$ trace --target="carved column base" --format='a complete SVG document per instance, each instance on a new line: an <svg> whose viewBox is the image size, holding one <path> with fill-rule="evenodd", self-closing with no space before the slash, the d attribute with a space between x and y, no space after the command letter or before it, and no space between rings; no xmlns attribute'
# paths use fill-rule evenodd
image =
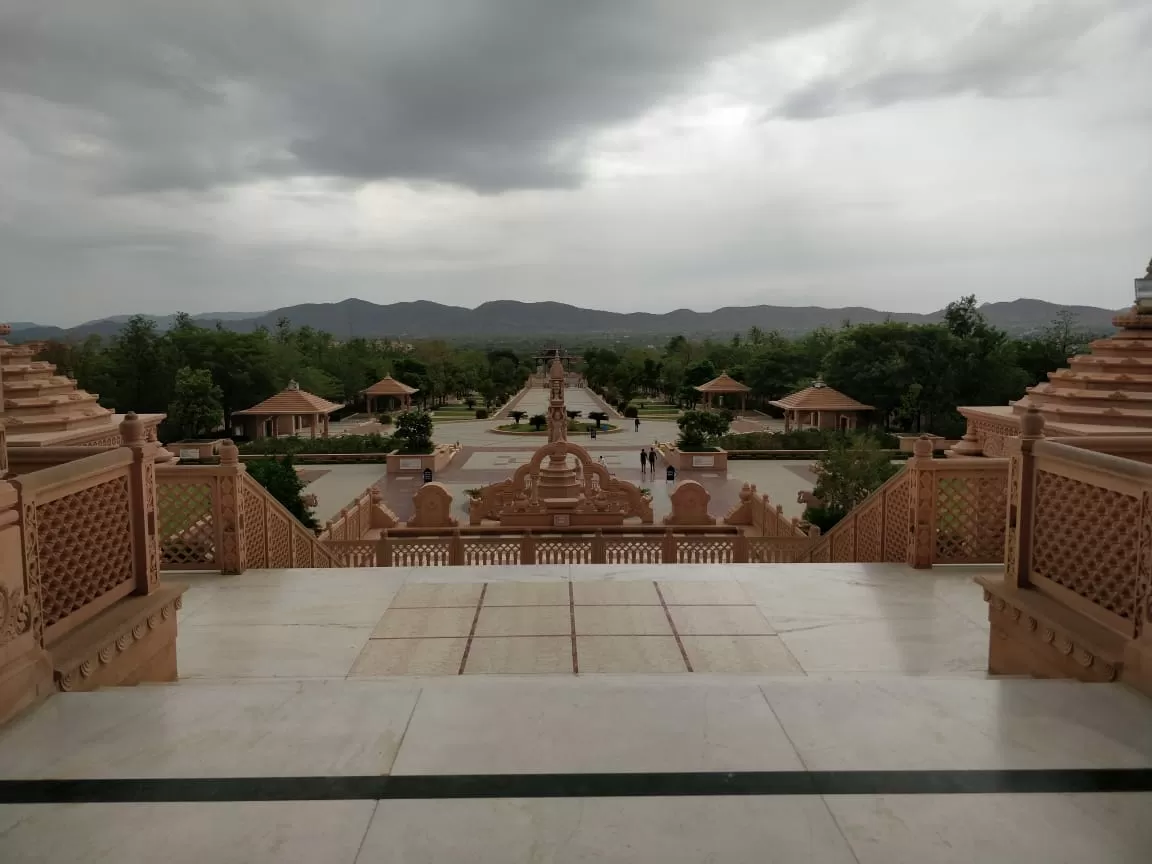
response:
<svg viewBox="0 0 1152 864"><path fill-rule="evenodd" d="M40 702L54 692L52 668L48 655L38 647L34 647L22 655L4 664L0 671L0 727L20 713Z"/></svg>

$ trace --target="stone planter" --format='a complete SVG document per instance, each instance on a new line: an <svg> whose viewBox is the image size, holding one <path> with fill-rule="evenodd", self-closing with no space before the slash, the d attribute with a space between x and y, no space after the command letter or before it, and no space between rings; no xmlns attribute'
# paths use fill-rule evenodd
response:
<svg viewBox="0 0 1152 864"><path fill-rule="evenodd" d="M435 475L448 466L459 450L456 445L437 445L431 454L401 454L398 450L388 454L386 458L387 467L386 472L389 476L405 474L420 474L426 469L432 470Z"/></svg>
<svg viewBox="0 0 1152 864"><path fill-rule="evenodd" d="M716 473L727 476L728 452L721 449L710 451L683 451L673 446L662 447L660 451L666 463L676 468L677 472L699 472Z"/></svg>

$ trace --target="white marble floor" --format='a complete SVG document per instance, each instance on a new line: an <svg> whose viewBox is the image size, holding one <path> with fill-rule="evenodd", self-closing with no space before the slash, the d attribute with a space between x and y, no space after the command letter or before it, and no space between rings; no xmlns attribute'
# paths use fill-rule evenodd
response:
<svg viewBox="0 0 1152 864"><path fill-rule="evenodd" d="M806 776L806 772L1152 769L1152 702L1119 685L989 678L982 673L987 635L971 570L919 572L879 564L763 567L565 567L251 572L239 577L197 576L180 617L180 683L56 695L0 732L0 794L13 795L5 781L133 781L177 784L250 777L290 785L298 778L448 781L457 776L606 775L623 778L689 772ZM668 861L673 862L1146 862L1152 858L1152 793L1061 793L1058 783L1051 792L1032 794L793 794L522 797L338 800L215 800L197 803L36 803L0 804L0 861L65 862L362 862ZM615 674L612 658L645 656L633 643L586 654L603 671L571 673L571 632L563 636L492 636L481 652L482 674L449 674L467 637L424 638L426 675L357 674L353 669L387 612L477 611L480 591L491 591L492 628L514 628L540 609L586 615L583 630L658 627L651 610L693 609L694 621L749 627L729 614L756 614L768 631L739 637L759 641L741 670L704 635L681 633L697 671ZM591 639L672 639L671 636L576 636ZM511 664L530 674L490 674ZM765 670L760 659L771 650L778 665Z"/></svg>

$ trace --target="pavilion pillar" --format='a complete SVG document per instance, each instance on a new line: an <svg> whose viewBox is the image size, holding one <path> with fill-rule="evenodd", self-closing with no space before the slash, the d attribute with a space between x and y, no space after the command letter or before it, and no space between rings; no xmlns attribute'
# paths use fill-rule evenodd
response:
<svg viewBox="0 0 1152 864"><path fill-rule="evenodd" d="M310 420L310 435L311 439L315 439L317 436L317 428L319 421L319 414L312 414Z"/></svg>

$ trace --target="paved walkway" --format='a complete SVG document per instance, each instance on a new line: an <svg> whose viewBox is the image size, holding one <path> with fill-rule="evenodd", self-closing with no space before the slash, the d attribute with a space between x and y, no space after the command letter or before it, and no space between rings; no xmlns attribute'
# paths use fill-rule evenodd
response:
<svg viewBox="0 0 1152 864"><path fill-rule="evenodd" d="M1121 686L985 677L988 625L972 567L916 571L897 565L681 565L664 567L554 567L251 571L238 577L180 575L195 583L180 614L180 683L56 694L0 733L0 861L143 863L162 857L166 864L453 862L473 864L612 862L835 864L969 864L973 862L1146 864L1152 844L1152 702Z"/></svg>

